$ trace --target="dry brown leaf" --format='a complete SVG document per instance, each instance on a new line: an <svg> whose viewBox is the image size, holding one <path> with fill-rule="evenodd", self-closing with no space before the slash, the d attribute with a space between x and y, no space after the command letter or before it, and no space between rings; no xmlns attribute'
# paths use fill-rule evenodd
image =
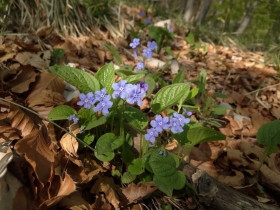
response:
<svg viewBox="0 0 280 210"><path fill-rule="evenodd" d="M18 93L22 93L28 91L29 89L29 85L36 80L36 78L38 74L34 72L34 71L31 66L27 65L29 66L21 66L16 70L11 70L4 72L3 79L3 83L9 87L10 87L12 92ZM11 80L7 80L11 77L13 77L13 79Z"/></svg>
<svg viewBox="0 0 280 210"><path fill-rule="evenodd" d="M17 142L14 147L17 152L21 154L25 154L25 158L30 164L33 168L40 182L44 183L48 182L53 172L53 163L55 159L54 158L55 154L50 150L46 142L46 138L43 136L42 129L38 130L35 130Z"/></svg>
<svg viewBox="0 0 280 210"><path fill-rule="evenodd" d="M261 168L260 169L259 182L270 189L280 192L280 173L276 171L271 170L266 164L262 164ZM260 162L252 159L249 159L253 162L250 164L250 168L255 169L253 170L258 170L259 166L260 166Z"/></svg>
<svg viewBox="0 0 280 210"><path fill-rule="evenodd" d="M48 200L44 201L40 206L40 209L47 209L57 204L64 198L69 195L76 190L76 186L72 178L65 172L65 175L63 180L62 177L56 175L56 177L59 177L59 183L52 182L52 186L53 185L55 184L59 186L59 189L55 196L54 196ZM56 187L58 186L53 186Z"/></svg>
<svg viewBox="0 0 280 210"><path fill-rule="evenodd" d="M66 99L59 93L55 92L51 90L42 90L41 93L36 95L28 101L28 106L32 108L36 106L52 107L66 103Z"/></svg>
<svg viewBox="0 0 280 210"><path fill-rule="evenodd" d="M50 63L51 52L49 51L44 51L46 52L41 52L37 54L29 52L22 52L17 54L15 58L15 60L19 62L20 64L25 65L30 65L37 68L41 70L44 70L48 68ZM41 57L42 55L42 59Z"/></svg>
<svg viewBox="0 0 280 210"><path fill-rule="evenodd" d="M11 122L11 127L15 128L21 131L21 136L25 137L26 136L30 134L31 132L35 132L35 134L38 130L38 129L35 125L32 119L27 115L17 106L11 104L10 107L10 111L8 115L7 114L7 118L9 118Z"/></svg>
<svg viewBox="0 0 280 210"><path fill-rule="evenodd" d="M141 199L146 196L154 192L157 188L154 182L146 182L148 183L144 183L137 185L133 184L135 183L130 183L127 188L126 188L122 190L123 193L126 197L128 201L128 203L131 203L140 199Z"/></svg>
<svg viewBox="0 0 280 210"><path fill-rule="evenodd" d="M44 72L40 74L37 79L36 84L33 85L30 89L30 93L25 100L28 101L38 94L41 94L42 91L46 89L49 90L59 93L62 95L64 91L65 87L65 82L60 78L51 74L48 72Z"/></svg>
<svg viewBox="0 0 280 210"><path fill-rule="evenodd" d="M90 210L92 209L89 203L84 200L81 194L77 191L76 191L65 197L59 202L58 207L61 208L66 209L66 208L70 210Z"/></svg>
<svg viewBox="0 0 280 210"><path fill-rule="evenodd" d="M105 52L103 50L95 49L97 55L102 65L104 64L105 58Z"/></svg>
<svg viewBox="0 0 280 210"><path fill-rule="evenodd" d="M67 133L63 135L60 141L60 144L63 150L65 150L67 153L76 157L78 157L77 153L78 147L79 145L77 141L74 137ZM70 132L75 136L79 133L80 129L78 125L76 124L72 124L70 127Z"/></svg>
<svg viewBox="0 0 280 210"><path fill-rule="evenodd" d="M232 170L234 173L234 175L219 175L217 179L218 181L227 185L228 186L233 186L231 187L239 186L243 186L244 184L245 179L244 178L244 174L241 172L237 170Z"/></svg>
<svg viewBox="0 0 280 210"><path fill-rule="evenodd" d="M104 177L97 179L94 184L90 191L90 193L98 195L101 191L102 192L105 194L107 200L112 204L115 209L119 209L120 199L119 195L118 194L119 188L120 187L115 184L113 179L110 177Z"/></svg>
<svg viewBox="0 0 280 210"><path fill-rule="evenodd" d="M95 201L92 205L92 209L95 210L115 210L115 208L109 204L106 198L105 198L103 194L99 194L101 195L97 195L95 199Z"/></svg>

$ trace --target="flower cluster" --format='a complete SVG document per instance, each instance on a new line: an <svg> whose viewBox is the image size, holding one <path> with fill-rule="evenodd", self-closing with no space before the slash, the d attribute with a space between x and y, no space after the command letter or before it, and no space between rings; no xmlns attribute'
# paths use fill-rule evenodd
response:
<svg viewBox="0 0 280 210"><path fill-rule="evenodd" d="M138 106L141 106L143 102L142 101L143 98L145 97L148 86L146 83L142 82L138 84L134 85L130 84L127 84L127 81L123 80L121 80L117 83L114 83L113 86L112 85L114 91L112 95L113 98L118 98L125 99L128 104L132 104L137 103Z"/></svg>
<svg viewBox="0 0 280 210"><path fill-rule="evenodd" d="M112 87L114 91L112 95L112 98L116 99L117 98L125 99L128 104L132 104L137 103L138 107L142 105L142 100L146 95L146 91L148 90L148 86L145 82L141 82L138 84L133 85L131 84L127 84L127 81L123 80L121 80L117 83L113 83ZM82 106L86 109L90 109L92 108L94 112L98 112L101 111L103 115L107 115L109 113L109 109L112 107L113 103L111 100L110 102L111 96L107 93L105 88L102 89L94 92L90 92L86 94L82 93L79 96L80 101L77 102L78 106ZM74 115L72 115L68 117L68 121L73 121L75 125L79 119Z"/></svg>
<svg viewBox="0 0 280 210"><path fill-rule="evenodd" d="M155 142L155 138L158 137L159 133L163 131L163 130L167 130L170 129L172 133L179 133L183 131L183 129L184 125L189 123L190 121L190 119L189 118L185 118L183 115L176 112L174 114L168 118L169 117L163 117L160 115L156 115L155 119L150 122L150 124L152 128L148 129L147 130L147 134L145 134L145 139L153 143Z"/></svg>
<svg viewBox="0 0 280 210"><path fill-rule="evenodd" d="M77 103L79 106L83 106L84 108L89 109L94 105L95 105L93 109L96 113L97 112L101 111L103 115L107 115L109 113L108 109L112 107L113 103L110 101L111 97L112 96L108 95L105 88L102 89L98 91L95 91L95 93L90 92L86 94L81 93L79 97L80 99L81 100Z"/></svg>
<svg viewBox="0 0 280 210"><path fill-rule="evenodd" d="M148 41L147 46L147 48L143 50L143 54L146 58L150 59L151 57L152 59L153 53L152 51L158 48L158 47L155 41ZM140 45L140 39L138 38L134 38L132 42L131 42L129 46L134 49L134 57L137 57L138 46ZM138 62L136 66L137 69L140 70L144 69L144 67L145 67L143 62Z"/></svg>

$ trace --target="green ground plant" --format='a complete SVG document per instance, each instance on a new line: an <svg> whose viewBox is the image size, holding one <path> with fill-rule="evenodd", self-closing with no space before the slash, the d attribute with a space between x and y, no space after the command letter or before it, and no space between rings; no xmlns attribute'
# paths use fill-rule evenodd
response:
<svg viewBox="0 0 280 210"><path fill-rule="evenodd" d="M63 105L55 107L49 114L48 120L68 120L73 124L78 124L80 128L80 133L76 136L83 141L81 145L80 149L84 148L85 143L92 148L91 154L101 161L114 163L118 167L111 173L123 183L128 183L132 182L139 183L143 182L154 181L159 189L167 195L172 196L174 190L189 190L189 183L187 183L185 176L178 168L181 162L187 154L175 154L165 150L165 146L172 138L176 138L180 144L180 148L186 145L191 148L197 144L204 142L225 139L224 135L217 131L189 120L191 113L184 108L189 100L194 99L198 92L198 88L190 89L190 82L185 82L181 80L182 74L174 78L173 84L163 86L154 94L155 88L154 84L160 76L146 71L144 67L135 72L132 68L125 67L115 71L113 63L109 63L104 66L93 76L78 69L66 66L51 66L49 71L79 89L81 93L78 105L82 107L77 110L69 106ZM141 104L144 97L150 98L151 102L151 111L149 116L138 108ZM139 136L140 146L140 150L136 153L131 152L134 145L135 132ZM135 50L140 43L140 40L135 39L130 45ZM122 75L122 80L115 82L114 78L116 74ZM155 43L150 42L147 49L156 48ZM162 116L162 112L168 109L168 116ZM145 50L143 54L148 57L149 53ZM107 47L115 52L111 47ZM138 63L136 68L139 68Z"/></svg>

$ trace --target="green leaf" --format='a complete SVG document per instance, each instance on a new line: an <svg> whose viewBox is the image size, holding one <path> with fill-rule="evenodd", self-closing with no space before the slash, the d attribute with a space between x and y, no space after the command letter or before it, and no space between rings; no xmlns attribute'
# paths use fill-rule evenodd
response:
<svg viewBox="0 0 280 210"><path fill-rule="evenodd" d="M267 155L269 155L277 151L278 147L277 148L277 144L280 144L280 120L276 120L267 123L261 126L256 135L258 143L259 143L265 146L267 151Z"/></svg>
<svg viewBox="0 0 280 210"><path fill-rule="evenodd" d="M200 108L196 106L186 105L182 105L182 108L183 106L186 110L191 111L196 111L200 112Z"/></svg>
<svg viewBox="0 0 280 210"><path fill-rule="evenodd" d="M107 93L111 94L113 91L112 84L114 83L114 79L115 73L114 66L112 62L109 62L111 63L105 65L99 69L95 75L95 77L100 83L107 91Z"/></svg>
<svg viewBox="0 0 280 210"><path fill-rule="evenodd" d="M185 78L185 71L184 70L180 70L176 76L174 78L172 83L174 84L177 83L183 83Z"/></svg>
<svg viewBox="0 0 280 210"><path fill-rule="evenodd" d="M199 92L199 88L193 88L192 90L191 88L190 95L189 94L188 99L194 98L198 93Z"/></svg>
<svg viewBox="0 0 280 210"><path fill-rule="evenodd" d="M120 171L118 170L112 170L111 172L112 176L120 177L121 175Z"/></svg>
<svg viewBox="0 0 280 210"><path fill-rule="evenodd" d="M65 53L64 49L58 48L57 48L53 50L52 54L53 58L58 59L62 57Z"/></svg>
<svg viewBox="0 0 280 210"><path fill-rule="evenodd" d="M103 154L108 152L112 152L113 151L119 147L124 143L123 139L119 138L116 137L114 133L107 133L103 135L102 135L98 140L96 144L96 150L97 154Z"/></svg>
<svg viewBox="0 0 280 210"><path fill-rule="evenodd" d="M94 140L95 136L90 134L88 134L83 138L83 142L84 142L88 145L90 145Z"/></svg>
<svg viewBox="0 0 280 210"><path fill-rule="evenodd" d="M175 58L175 55L171 49L171 47L169 46L165 47L164 46L164 50L168 53L168 55L172 56L172 58Z"/></svg>
<svg viewBox="0 0 280 210"><path fill-rule="evenodd" d="M228 109L227 107L219 106L214 106L210 108L211 114L216 115L224 115Z"/></svg>
<svg viewBox="0 0 280 210"><path fill-rule="evenodd" d="M214 141L219 140L223 140L227 137L225 135L217 131L207 127L196 127L191 129L190 129L187 134L187 137L191 144L191 145L195 145L200 143Z"/></svg>
<svg viewBox="0 0 280 210"><path fill-rule="evenodd" d="M107 162L111 161L114 157L115 156L114 152L110 151L112 152L108 152L101 154L99 154L95 151L94 153L95 157L101 161L106 162Z"/></svg>
<svg viewBox="0 0 280 210"><path fill-rule="evenodd" d="M112 113L111 111L110 113L106 115L99 118L100 119L92 120L88 123L87 124L85 128L85 130L89 130L103 124L107 122L107 120L110 116Z"/></svg>
<svg viewBox="0 0 280 210"><path fill-rule="evenodd" d="M70 115L77 114L77 112L72 107L65 105L61 105L59 106L58 106L52 109L49 114L48 117L49 120L62 120L67 119Z"/></svg>
<svg viewBox="0 0 280 210"><path fill-rule="evenodd" d="M187 134L190 129L191 129L191 125L194 124L195 124L197 123L192 121L188 124L184 125L183 130L183 132L177 133L172 133L172 137L177 140L180 144L181 146L187 144L189 141L188 137L187 139Z"/></svg>
<svg viewBox="0 0 280 210"><path fill-rule="evenodd" d="M155 98L152 102L151 106L154 113L160 113L171 106L175 104L186 94L190 91L190 84L188 83L177 83L179 84L174 84L164 87L160 90L158 92L155 96Z"/></svg>
<svg viewBox="0 0 280 210"><path fill-rule="evenodd" d="M158 151L154 151L151 155L148 161L154 173L154 177L156 177L159 181L163 182L167 186L173 189L177 189L178 190L183 188L186 182L186 179L183 173L176 170L176 162L173 156L171 155L167 152L165 156L159 154Z"/></svg>
<svg viewBox="0 0 280 210"><path fill-rule="evenodd" d="M124 107L123 116L124 118L129 124L130 125L136 129L141 132L143 132L144 128L148 125L148 120L144 113L138 109L131 106L126 106Z"/></svg>
<svg viewBox="0 0 280 210"><path fill-rule="evenodd" d="M167 195L167 196L172 197L173 189L173 188L168 185L158 177L156 175L155 177L154 175L153 180L158 188L160 190Z"/></svg>
<svg viewBox="0 0 280 210"><path fill-rule="evenodd" d="M213 97L220 98L228 98L228 95L222 93L216 92L214 92L213 95Z"/></svg>
<svg viewBox="0 0 280 210"><path fill-rule="evenodd" d="M121 156L124 163L129 164L134 160L134 155L130 148L128 148L125 146L123 146L122 149Z"/></svg>
<svg viewBox="0 0 280 210"><path fill-rule="evenodd" d="M155 81L152 77L148 76L145 78L145 83L149 84L148 85L147 95L150 95L154 90L156 86L156 82Z"/></svg>
<svg viewBox="0 0 280 210"><path fill-rule="evenodd" d="M129 183L135 180L136 179L136 175L134 175L128 172L125 172L121 178L122 183Z"/></svg>
<svg viewBox="0 0 280 210"><path fill-rule="evenodd" d="M129 83L133 83L138 82L141 78L145 76L145 73L138 73L138 74L127 76L122 78L125 80Z"/></svg>
<svg viewBox="0 0 280 210"><path fill-rule="evenodd" d="M190 32L187 36L186 38L185 36L185 41L189 44L194 44L195 41L194 36L192 32Z"/></svg>
<svg viewBox="0 0 280 210"><path fill-rule="evenodd" d="M49 71L53 74L58 76L70 84L74 86L83 93L94 92L100 89L100 85L97 79L93 76L79 69L74 68L67 66L62 66L57 65L49 67Z"/></svg>
<svg viewBox="0 0 280 210"><path fill-rule="evenodd" d="M79 119L79 124L83 125L84 127L85 128L86 128L88 123L96 121L97 119L96 113L91 109L81 108L78 112L77 116Z"/></svg>
<svg viewBox="0 0 280 210"><path fill-rule="evenodd" d="M120 66L122 64L122 60L119 53L118 52L114 46L113 48L113 46L106 43L104 44L106 48L110 51L116 60L117 64Z"/></svg>
<svg viewBox="0 0 280 210"><path fill-rule="evenodd" d="M144 164L141 158L136 158L138 159L133 160L132 164L134 165L129 165L128 168L128 170L131 174L136 175L142 174L144 171Z"/></svg>

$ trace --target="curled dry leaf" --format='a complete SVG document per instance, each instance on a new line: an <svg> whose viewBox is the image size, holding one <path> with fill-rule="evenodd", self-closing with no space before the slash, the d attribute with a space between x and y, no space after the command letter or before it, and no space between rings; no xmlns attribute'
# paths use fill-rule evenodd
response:
<svg viewBox="0 0 280 210"><path fill-rule="evenodd" d="M78 157L77 153L78 147L79 145L77 141L74 137L67 133L63 135L60 141L60 144L63 150L65 150L67 153L76 157ZM79 133L80 129L78 125L76 124L72 124L70 127L70 132L75 136Z"/></svg>
<svg viewBox="0 0 280 210"><path fill-rule="evenodd" d="M44 70L48 68L50 63L50 59L51 55L50 51L46 51L38 53L37 54L29 52L21 52L16 55L15 60L19 62L20 64L25 65L30 65L39 69Z"/></svg>
<svg viewBox="0 0 280 210"><path fill-rule="evenodd" d="M74 210L90 210L92 209L89 203L84 200L81 194L77 191L76 191L65 197L59 202L58 207L65 209Z"/></svg>
<svg viewBox="0 0 280 210"><path fill-rule="evenodd" d="M40 209L48 209L56 204L57 204L64 198L69 195L76 190L76 186L72 178L65 172L65 175L63 180L62 177L56 175L56 177L59 177L59 182L52 182L52 185L56 184L58 186L53 186L55 187L59 186L59 188L56 195L45 201L40 205Z"/></svg>
<svg viewBox="0 0 280 210"><path fill-rule="evenodd" d="M44 183L48 182L50 178L53 171L53 162L55 161L54 157L55 155L49 148L46 142L46 138L44 136L42 132L42 129L38 130L38 129L33 131L28 135L23 138L16 143L14 148L18 152L16 153L25 154L25 158L30 164L34 170L40 182Z"/></svg>
<svg viewBox="0 0 280 210"><path fill-rule="evenodd" d="M126 197L128 201L128 203L131 203L140 199L154 192L157 188L154 182L146 182L148 183L144 183L137 185L133 184L135 183L130 183L127 188L123 189L122 191L123 193Z"/></svg>
<svg viewBox="0 0 280 210"><path fill-rule="evenodd" d="M30 134L31 132L35 132L35 134L38 130L30 116L26 115L19 107L11 104L10 107L10 111L8 115L7 114L7 118L9 118L11 122L11 127L15 128L21 131L21 136L25 137L26 136Z"/></svg>
<svg viewBox="0 0 280 210"><path fill-rule="evenodd" d="M38 94L41 94L42 91L47 89L48 90L62 94L63 94L65 87L66 84L65 83L62 79L49 73L50 72L42 72L37 78L36 82L30 89L30 93L25 100L28 102L32 99Z"/></svg>
<svg viewBox="0 0 280 210"><path fill-rule="evenodd" d="M110 177L104 177L97 179L94 184L90 191L90 193L98 195L101 191L102 192L106 195L106 200L108 200L108 202L112 204L115 209L119 209L120 199L119 195L120 189L114 182L114 180Z"/></svg>
<svg viewBox="0 0 280 210"><path fill-rule="evenodd" d="M4 80L3 83L9 87L10 87L12 92L17 93L21 93L25 92L29 90L29 86L33 81L34 83L38 74L34 72L34 71L31 66L27 65L29 66L21 66L16 70L10 70L5 72L3 76ZM12 77L10 76L13 76L13 79L7 81L6 78Z"/></svg>

